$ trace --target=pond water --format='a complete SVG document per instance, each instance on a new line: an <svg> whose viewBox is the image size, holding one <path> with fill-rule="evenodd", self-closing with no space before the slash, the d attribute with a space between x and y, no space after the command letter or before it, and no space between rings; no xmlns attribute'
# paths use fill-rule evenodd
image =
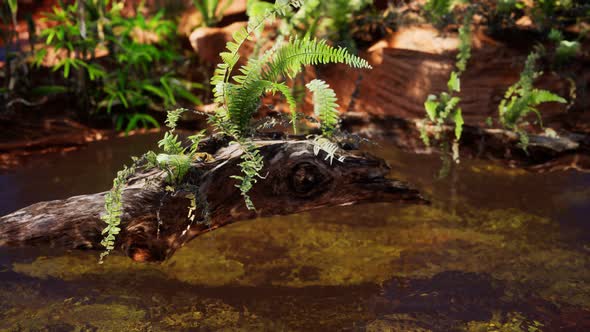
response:
<svg viewBox="0 0 590 332"><path fill-rule="evenodd" d="M385 141L368 149L389 161L394 177L410 182L432 200L432 206L384 204L328 208L297 215L267 218L237 223L199 237L162 264L139 264L117 254L108 258L104 265L97 265L97 252L63 251L45 249L0 249L0 331L429 331L590 331L590 174L571 172L533 174L487 162L464 160L446 179L435 178L442 163L437 155L416 155L397 151ZM95 143L82 150L31 159L25 167L0 175L0 216L34 202L107 190L116 171L132 156L154 147L157 136L145 135Z"/></svg>

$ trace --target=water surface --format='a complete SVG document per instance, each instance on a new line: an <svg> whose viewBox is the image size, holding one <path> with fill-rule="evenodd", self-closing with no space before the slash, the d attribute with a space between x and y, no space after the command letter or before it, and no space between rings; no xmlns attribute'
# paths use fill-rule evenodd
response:
<svg viewBox="0 0 590 332"><path fill-rule="evenodd" d="M383 204L329 208L297 215L267 218L237 223L197 238L164 264L137 264L122 256L111 256L104 265L96 265L97 253L43 249L1 249L0 254L0 331L369 331L590 331L590 174L571 172L533 174L487 162L465 160L445 179L436 179L441 163L438 156L405 154L384 143L368 148L391 163L392 176L412 183L434 201L431 206ZM154 147L157 136L146 135L95 143L83 150L34 158L24 168L0 175L0 215L36 202L107 190L116 171L132 156Z"/></svg>

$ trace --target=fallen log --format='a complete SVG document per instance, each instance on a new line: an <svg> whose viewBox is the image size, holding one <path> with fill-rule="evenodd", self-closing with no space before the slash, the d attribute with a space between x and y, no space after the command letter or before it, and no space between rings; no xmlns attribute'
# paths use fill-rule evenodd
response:
<svg viewBox="0 0 590 332"><path fill-rule="evenodd" d="M500 129L484 128L464 124L462 137L460 141L460 157L475 158L500 161L511 166L524 168L534 172L544 172L570 170L574 170L586 172L590 171L590 135L572 133L565 130L560 130L559 135L553 136L530 134L528 148L525 152L520 145L519 135L511 131ZM374 116L366 113L356 112L349 112L342 117L342 126L345 130L361 134L369 138L386 137L397 147L405 151L416 153L430 153L436 151L436 143L429 147L425 146L420 136L420 128L423 127L427 132L433 129L425 126L420 119L404 119L393 116ZM441 129L449 138L454 136L454 126L443 125Z"/></svg>
<svg viewBox="0 0 590 332"><path fill-rule="evenodd" d="M213 161L198 161L193 163L181 185L198 188L198 196L206 199L206 208L201 207L197 214L208 215L205 222L192 221L187 216L191 200L181 193L171 193L167 188L165 172L155 169L141 172L129 180L123 192L124 211L121 223L121 232L117 238L116 246L135 261L160 261L169 257L180 247L192 239L204 233L237 221L263 216L291 214L322 207L363 203L401 201L416 203L426 202L419 193L399 181L387 179L389 168L383 160L369 155L340 150L337 155L345 158L341 161L324 159L325 154L315 155L313 142L305 140L261 140L256 142L265 161L264 172L266 177L260 180L249 193L257 209L253 211L247 209L236 183L230 176L240 174L239 164L242 151L236 143L228 146L227 142L211 140L203 149L213 156ZM104 192L35 204L0 218L0 246L46 246L75 249L103 249L100 243L105 224L100 218L104 211Z"/></svg>

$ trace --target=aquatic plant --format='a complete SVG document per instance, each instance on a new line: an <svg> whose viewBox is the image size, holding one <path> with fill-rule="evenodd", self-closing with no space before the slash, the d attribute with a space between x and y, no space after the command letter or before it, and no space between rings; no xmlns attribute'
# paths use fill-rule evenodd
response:
<svg viewBox="0 0 590 332"><path fill-rule="evenodd" d="M460 42L456 65L457 70L452 72L447 83L448 92L441 92L438 96L430 94L424 104L427 117L424 122L434 127L432 135L438 140L441 140L441 133L444 133L443 126L449 122L453 122L455 129L455 138L453 144L453 159L459 163L459 141L462 135L464 120L463 120L461 108L457 107L462 99L454 94L461 91L460 76L466 69L468 62L471 57L471 23L473 11L469 10L465 16L463 24L459 30L459 36ZM425 145L429 146L431 133L427 130L425 125L420 126L421 137Z"/></svg>
<svg viewBox="0 0 590 332"><path fill-rule="evenodd" d="M536 62L540 56L538 52L532 52L527 58L523 71L521 73L519 81L508 88L498 108L500 123L506 128L519 134L520 145L526 152L529 142L529 137L525 128L530 124L526 120L526 116L531 113L537 115L539 124L542 126L542 117L537 107L543 103L550 102L567 103L565 99L549 91L534 88L534 80L543 74L535 70Z"/></svg>
<svg viewBox="0 0 590 332"><path fill-rule="evenodd" d="M177 45L172 41L175 37L176 26L173 22L164 18L164 12L160 11L152 17L146 17L139 11L134 17L122 17L123 2L108 0L97 1L77 1L73 4L53 7L53 12L45 14L44 20L49 22L51 26L40 32L49 47L55 49L58 54L62 53L53 66L53 70L62 72L69 91L73 92L83 105L78 108L85 112L87 108L99 110L104 109L109 115L116 109L124 114L116 116L116 128L128 131L135 128L138 124L157 126L157 121L144 111L147 107L157 111L174 106L182 99L194 104L200 104L200 100L191 91L202 86L180 78L178 71L179 65L183 58ZM36 62L39 66L48 56L47 50L38 51ZM117 67L118 71L109 71L110 67ZM88 114L79 114L84 118Z"/></svg>

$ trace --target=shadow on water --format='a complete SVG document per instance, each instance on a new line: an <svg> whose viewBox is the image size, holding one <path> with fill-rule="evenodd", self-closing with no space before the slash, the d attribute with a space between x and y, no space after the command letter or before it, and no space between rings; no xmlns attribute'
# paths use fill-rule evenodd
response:
<svg viewBox="0 0 590 332"><path fill-rule="evenodd" d="M403 154L383 142L372 151L389 161L393 175L423 190L433 202L433 206L411 206L384 204L330 208L297 215L259 219L235 224L195 239L164 264L137 264L117 254L98 266L96 252L62 252L46 248L0 250L0 331L32 330L69 331L191 331L195 330L292 331L359 331L590 331L590 235L587 218L590 207L590 175L572 172L533 174L488 163L466 160L444 180L434 179L441 163L437 156ZM148 134L92 144L85 150L41 157L22 168L0 176L0 215L35 202L106 190L117 170L132 156L154 147L156 136Z"/></svg>

